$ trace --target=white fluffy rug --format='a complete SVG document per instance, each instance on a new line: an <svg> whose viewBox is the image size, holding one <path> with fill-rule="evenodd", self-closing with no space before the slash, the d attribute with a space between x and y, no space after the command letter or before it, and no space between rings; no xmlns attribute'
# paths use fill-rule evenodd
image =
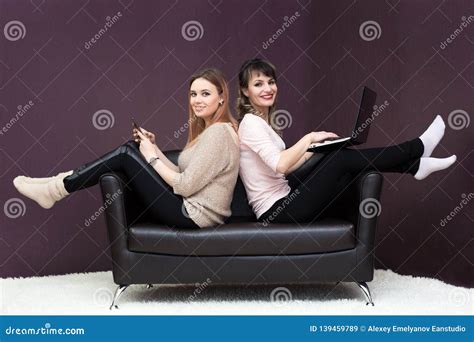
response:
<svg viewBox="0 0 474 342"><path fill-rule="evenodd" d="M399 275L389 270L376 270L374 279L369 285L376 306L366 306L364 296L355 283L300 285L279 285L229 286L198 284L194 286L156 285L148 290L145 285L135 285L128 288L123 294L118 303L120 308L112 311L108 309L115 286L111 272L102 272L43 277L0 279L0 292L1 314L16 315L43 315L82 314L105 315L115 314L138 315L309 315L473 315L473 289L452 286L435 279ZM272 290L277 298L290 300L272 300Z"/></svg>

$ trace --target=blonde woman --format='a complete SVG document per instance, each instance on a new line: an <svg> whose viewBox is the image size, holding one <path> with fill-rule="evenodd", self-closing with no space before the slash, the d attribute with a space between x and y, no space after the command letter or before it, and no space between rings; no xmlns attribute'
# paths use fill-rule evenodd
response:
<svg viewBox="0 0 474 342"><path fill-rule="evenodd" d="M129 184L138 194L143 206L158 222L181 228L202 228L221 224L231 213L230 207L234 188L238 176L239 154L237 125L229 109L229 92L223 74L215 69L206 69L191 77L189 88L189 118L190 126L187 144L180 155L177 166L167 158L155 143L155 135L141 128L143 132L133 129L134 139L122 145L98 159L70 171L61 173L54 177L44 178L16 177L13 183L20 193L36 202L43 208L50 208L58 201L71 193L97 184L101 175L113 171L119 171L126 175Z"/></svg>

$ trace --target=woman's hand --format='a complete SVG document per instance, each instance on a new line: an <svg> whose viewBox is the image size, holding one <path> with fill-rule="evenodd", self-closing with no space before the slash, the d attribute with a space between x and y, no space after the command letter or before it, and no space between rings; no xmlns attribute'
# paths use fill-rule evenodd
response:
<svg viewBox="0 0 474 342"><path fill-rule="evenodd" d="M318 131L320 132L313 132L309 133L311 143L318 143L326 140L329 138L339 138L341 137L336 134L331 132L322 131Z"/></svg>
<svg viewBox="0 0 474 342"><path fill-rule="evenodd" d="M141 127L140 128L144 135L152 144L156 144L156 139L155 134L152 133L148 131ZM135 128L133 128L133 136L135 141L138 142L140 141L137 134L139 131Z"/></svg>
<svg viewBox="0 0 474 342"><path fill-rule="evenodd" d="M141 129L146 137L149 139L152 144L156 144L155 135L155 134L148 131L141 127Z"/></svg>
<svg viewBox="0 0 474 342"><path fill-rule="evenodd" d="M148 139L145 135L141 133L137 130L136 134L137 134L139 141L140 139L140 144L139 149L140 151L147 161L152 157L153 157L157 156L156 151L157 146Z"/></svg>

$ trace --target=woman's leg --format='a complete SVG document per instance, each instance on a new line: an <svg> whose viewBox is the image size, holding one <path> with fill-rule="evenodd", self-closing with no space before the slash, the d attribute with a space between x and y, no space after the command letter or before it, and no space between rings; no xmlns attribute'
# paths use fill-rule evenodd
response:
<svg viewBox="0 0 474 342"><path fill-rule="evenodd" d="M73 192L96 185L102 175L108 172L118 171L124 174L127 179L127 185L131 186L137 194L143 205L143 210L148 212L158 221L164 224L184 228L199 228L186 214L183 204L183 199L181 196L174 194L172 189L145 160L139 150L137 142L129 141L110 152L105 154L96 160L85 164L77 168L69 175L61 179L53 179L45 184L28 184L27 187L42 187L46 188L53 183L62 182L65 190L69 193Z"/></svg>
<svg viewBox="0 0 474 342"><path fill-rule="evenodd" d="M378 148L360 149L339 149L328 154L315 168L301 185L296 188L286 197L276 202L260 219L273 222L309 221L318 215L334 197L338 196L338 192L343 190L348 183L362 172L370 170L377 170L381 172L390 172L416 174L420 159L424 150L422 141L418 138L398 145Z"/></svg>
<svg viewBox="0 0 474 342"><path fill-rule="evenodd" d="M101 175L108 172L115 171L121 171L125 173L128 178L131 174L126 169L127 160L135 159L139 163L142 161L146 164L139 150L137 143L131 140L130 141L105 154L93 161L87 163L73 170L72 174L64 178L64 183L66 190L70 193L82 189L90 187L97 184Z"/></svg>
<svg viewBox="0 0 474 342"><path fill-rule="evenodd" d="M105 173L113 171L119 171L126 175L127 184L133 188L141 200L144 210L148 211L156 220L164 224L181 228L200 228L186 214L183 204L183 198L173 193L173 189L169 185L165 183L152 166L147 163L139 150L137 142L130 141L96 160L80 167L64 179L64 184L67 191L72 192L92 186L98 183L100 176Z"/></svg>

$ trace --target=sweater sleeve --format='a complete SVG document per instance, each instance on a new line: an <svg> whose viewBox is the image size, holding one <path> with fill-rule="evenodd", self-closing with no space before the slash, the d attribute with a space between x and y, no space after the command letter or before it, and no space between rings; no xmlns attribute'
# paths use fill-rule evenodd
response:
<svg viewBox="0 0 474 342"><path fill-rule="evenodd" d="M217 123L208 128L204 131L196 144L192 159L187 167L175 176L172 184L174 193L185 197L189 197L203 188L213 180L228 164L230 160L228 140L232 138L226 128L221 124Z"/></svg>
<svg viewBox="0 0 474 342"><path fill-rule="evenodd" d="M239 134L240 142L246 145L260 157L265 164L275 172L277 172L277 167L280 157L281 151L272 139L270 130L271 128L267 127L265 122L259 118L247 115L241 123L239 127Z"/></svg>

